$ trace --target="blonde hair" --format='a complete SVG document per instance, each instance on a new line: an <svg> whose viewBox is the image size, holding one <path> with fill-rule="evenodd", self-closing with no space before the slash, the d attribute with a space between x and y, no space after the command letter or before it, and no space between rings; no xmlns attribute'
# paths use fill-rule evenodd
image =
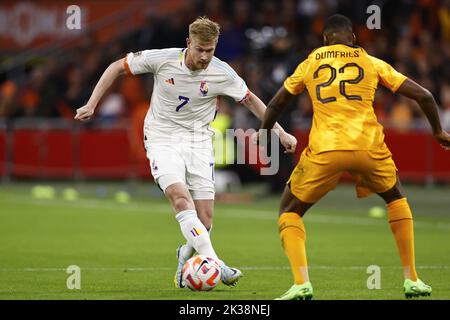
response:
<svg viewBox="0 0 450 320"><path fill-rule="evenodd" d="M202 42L217 41L220 34L220 25L204 16L198 18L189 25L189 37L194 38Z"/></svg>

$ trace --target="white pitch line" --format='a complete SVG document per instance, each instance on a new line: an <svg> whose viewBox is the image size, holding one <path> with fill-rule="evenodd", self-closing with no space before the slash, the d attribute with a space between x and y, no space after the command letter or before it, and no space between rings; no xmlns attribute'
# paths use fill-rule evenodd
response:
<svg viewBox="0 0 450 320"><path fill-rule="evenodd" d="M139 272L162 271L174 270L174 267L126 267L122 268L114 267L80 267L80 271L109 272ZM62 268L0 268L0 272L65 272L67 268ZM343 266L321 265L313 265L308 267L311 269L328 269L351 270L366 270L369 266ZM239 269L246 270L254 270L258 271L269 270L267 271L276 270L290 270L290 266L240 266ZM416 269L450 269L450 266L442 265L425 265L421 266L417 266ZM402 269L402 266L381 266L380 269Z"/></svg>
<svg viewBox="0 0 450 320"><path fill-rule="evenodd" d="M158 203L154 204L146 203L135 204L131 203L121 205L119 204L111 204L105 201L97 200L78 200L74 202L59 200L37 200L16 196L12 196L4 201L16 203L27 203L39 206L66 206L76 208L97 209L101 209L118 211L118 210L126 212L127 214L135 212L153 214L173 214L169 205ZM352 216L324 215L313 213L305 217L305 222L330 224L347 225L385 227L387 222L385 218L378 220L371 218L358 217ZM239 213L233 213L234 209L227 209L221 208L216 211L216 215L223 217L228 217L241 219L276 220L276 210L244 208L239 208ZM415 220L414 224L416 228L426 228L446 230L450 230L450 224L441 222L435 222L419 221Z"/></svg>

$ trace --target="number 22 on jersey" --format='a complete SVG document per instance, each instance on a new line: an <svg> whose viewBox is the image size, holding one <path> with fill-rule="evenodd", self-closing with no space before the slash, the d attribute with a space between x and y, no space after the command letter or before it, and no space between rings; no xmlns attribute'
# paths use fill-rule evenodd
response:
<svg viewBox="0 0 450 320"><path fill-rule="evenodd" d="M346 83L351 84L358 84L364 77L364 69L355 63L347 63L337 71L340 73L344 73L346 68L356 68L358 71L358 75L356 78L348 80L341 80L339 83L339 93L347 99L350 100L362 100L362 97L358 95L353 95L347 94L346 89ZM321 96L320 89L326 87L330 86L336 78L337 70L333 67L328 64L324 64L319 67L313 74L314 79L318 78L319 72L323 69L330 69L330 78L325 82L321 83L316 86L316 94L317 98L320 102L325 103L336 101L336 97L332 96L325 98Z"/></svg>

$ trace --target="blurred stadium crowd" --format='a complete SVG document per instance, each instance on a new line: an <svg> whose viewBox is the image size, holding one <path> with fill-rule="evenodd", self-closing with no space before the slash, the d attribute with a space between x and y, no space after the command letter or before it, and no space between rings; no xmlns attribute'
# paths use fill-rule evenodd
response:
<svg viewBox="0 0 450 320"><path fill-rule="evenodd" d="M267 102L300 61L304 59L312 49L321 46L321 32L324 18L337 12L347 15L352 19L358 44L362 46L371 54L387 61L400 71L428 88L438 100L446 126L450 127L450 6L450 0L352 1L338 0L229 1L210 0L206 1L190 1L180 10L164 17L148 15L148 24L143 28L105 45L99 45L94 37L85 36L81 44L62 59L52 55L28 65L26 69L1 75L0 117L6 118L31 117L61 117L72 119L75 109L86 103L95 84L108 64L130 52L149 48L184 47L189 23L200 15L205 15L221 24L222 31L216 53L219 58L230 63L247 82L250 89ZM106 121L113 121L125 117L135 117L138 121L146 111L151 93L151 76L141 77L124 77L116 84L114 89L102 102L98 109L98 117ZM380 120L392 126L402 129L414 128L423 125L421 112L412 101L392 96L384 90L379 90L374 107ZM307 95L303 95L295 106L285 114L283 124L288 128L309 123L312 115L311 105ZM230 108L230 101L224 100L221 112L232 114L235 127L245 128L258 125L242 108ZM366 26L366 8L371 4L380 5L382 17L380 30L369 30Z"/></svg>
<svg viewBox="0 0 450 320"><path fill-rule="evenodd" d="M76 40L65 40L72 45L33 55L33 49L24 63L13 68L3 68L5 62L16 59L11 53L0 52L0 124L11 128L17 121L30 120L33 125L64 119L71 125L76 110L87 102L95 85L108 65L128 53L152 48L185 47L189 24L199 16L205 15L219 23L222 28L216 52L217 57L229 63L246 82L252 91L267 103L298 64L314 49L322 45L322 27L326 18L335 13L347 15L353 21L357 44L363 47L371 54L388 62L398 70L429 89L434 95L439 105L444 127L450 131L450 0L363 0L359 1L343 0L193 0L179 1L168 14L155 13L152 6L158 1L129 0L129 6L134 6L146 13L144 27L126 32L108 42L101 41L93 30L84 30ZM132 156L147 163L142 147L142 123L149 106L153 81L152 74L137 77L122 76L97 107L95 121L83 125L87 127L100 125L105 128L126 125ZM424 129L429 130L429 126L418 106L411 100L393 94L381 87L375 98L374 108L379 120L388 128L403 132L416 132ZM258 128L259 122L246 108L238 107L232 99L223 98L216 122L220 121L215 128L223 131L227 128ZM286 112L279 121L286 130L308 129L312 119L312 107L307 94L302 94ZM274 192L281 191L293 165L293 159L280 152L280 173L270 180ZM366 23L370 15L366 8L375 4L381 8L381 29L368 30ZM241 165L233 168L246 181L260 181L261 177ZM111 22L120 28L121 21Z"/></svg>
<svg viewBox="0 0 450 320"><path fill-rule="evenodd" d="M223 0L191 1L168 16L148 15L145 26L107 44L97 43L95 37L85 34L77 46L64 54L51 54L32 60L24 67L0 75L0 117L10 121L24 117L73 118L75 110L86 103L96 83L107 66L115 60L123 57L128 52L153 48L184 47L189 25L198 15L205 15L221 24L222 29L215 56L230 63L245 80L250 89L267 103L285 79L312 49L322 45L321 34L324 18L336 12L349 16L353 22L358 44L364 47L369 53L390 63L398 70L428 88L434 95L440 107L445 126L450 129L450 31L450 0L351 1L347 0L295 0L227 1ZM139 127L147 109L152 88L152 75L139 77L125 76L116 83L114 88L98 107L97 116L100 121L111 123L124 118L132 119ZM390 127L407 130L428 127L417 105L410 100L388 94L387 90L381 89L377 94L374 107L380 120ZM281 122L288 129L308 126L313 116L308 96L303 94L284 116ZM230 116L234 127L245 128L258 126L258 121L243 108L234 108L234 102L223 99L221 112ZM367 15L366 10L371 3L381 7L381 30L369 30L366 26Z"/></svg>

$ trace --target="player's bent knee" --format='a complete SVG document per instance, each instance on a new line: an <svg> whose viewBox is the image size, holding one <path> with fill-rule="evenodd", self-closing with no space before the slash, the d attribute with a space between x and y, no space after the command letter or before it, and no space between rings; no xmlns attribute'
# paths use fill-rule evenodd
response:
<svg viewBox="0 0 450 320"><path fill-rule="evenodd" d="M279 212L280 217L283 213L290 212L295 213L302 217L313 204L314 203L306 203L301 201L293 196L294 197L282 201Z"/></svg>
<svg viewBox="0 0 450 320"><path fill-rule="evenodd" d="M391 189L391 194L390 192L388 201L386 201L386 203L390 203L394 201L396 201L402 199L406 197L399 189L395 188L396 189Z"/></svg>
<svg viewBox="0 0 450 320"><path fill-rule="evenodd" d="M405 198L405 196L398 186L398 184L397 183L394 187L387 191L386 192L378 193L379 196L382 197L386 204L388 204L401 199L404 198Z"/></svg>
<svg viewBox="0 0 450 320"><path fill-rule="evenodd" d="M171 186L167 188L165 193L167 198L169 199L172 205L175 212L178 212L186 210L194 210L195 206L192 200L188 194L181 189L179 188L172 188L172 186Z"/></svg>
<svg viewBox="0 0 450 320"><path fill-rule="evenodd" d="M191 200L184 196L179 196L181 197L176 197L176 198L172 200L172 203L175 211L178 212L186 210L193 210L196 208L195 207Z"/></svg>
<svg viewBox="0 0 450 320"><path fill-rule="evenodd" d="M297 213L300 217L304 217L303 216L306 212L314 203L307 203L302 201L292 194L291 190L289 185L287 185L283 193L280 206L279 215L280 217L283 213L288 212Z"/></svg>
<svg viewBox="0 0 450 320"><path fill-rule="evenodd" d="M279 211L279 216L280 216L284 213L295 213L299 215L300 217L304 217L303 216L305 212L301 212L303 211L299 209L300 208L289 206L282 206Z"/></svg>

